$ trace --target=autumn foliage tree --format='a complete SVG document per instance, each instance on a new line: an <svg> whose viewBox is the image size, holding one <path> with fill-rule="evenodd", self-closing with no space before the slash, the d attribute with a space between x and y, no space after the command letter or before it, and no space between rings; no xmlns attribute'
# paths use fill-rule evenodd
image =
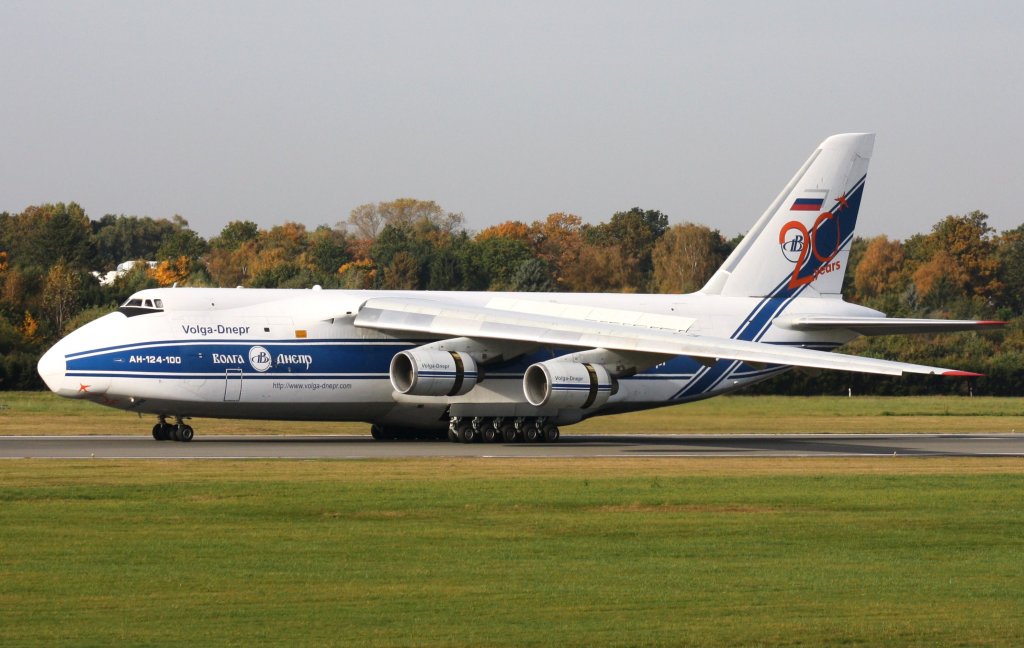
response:
<svg viewBox="0 0 1024 648"><path fill-rule="evenodd" d="M69 266L62 257L51 267L46 276L43 290L42 303L43 308L49 317L55 330L59 332L63 331L64 322L74 314L79 298L80 278Z"/></svg>
<svg viewBox="0 0 1024 648"><path fill-rule="evenodd" d="M657 242L652 252L653 274L653 286L655 291L665 293L687 293L699 290L726 258L726 242L719 232L706 226L687 223L670 227Z"/></svg>
<svg viewBox="0 0 1024 648"><path fill-rule="evenodd" d="M158 263L155 267L148 270L150 276L156 281L159 286L171 286L185 281L189 275L190 259L186 256L180 256L174 260L165 260Z"/></svg>
<svg viewBox="0 0 1024 648"><path fill-rule="evenodd" d="M855 287L859 294L865 297L874 297L897 286L904 263L903 247L900 241L890 239L884 235L880 235L869 240L854 274Z"/></svg>

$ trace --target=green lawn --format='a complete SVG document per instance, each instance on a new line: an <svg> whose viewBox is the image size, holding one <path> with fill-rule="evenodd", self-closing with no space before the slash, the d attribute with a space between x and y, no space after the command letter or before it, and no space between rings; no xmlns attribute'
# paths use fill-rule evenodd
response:
<svg viewBox="0 0 1024 648"><path fill-rule="evenodd" d="M940 396L936 397L818 397L724 396L699 402L637 413L595 418L562 430L569 434L633 433L798 433L979 432L986 433L1024 431L1024 399L1014 398ZM60 398L48 392L0 392L0 434L147 434L155 421L155 417L142 417L83 401ZM368 434L368 425L359 423L262 422L203 419L192 422L198 434Z"/></svg>
<svg viewBox="0 0 1024 648"><path fill-rule="evenodd" d="M563 460L283 461L3 461L0 469L0 645L509 645L1023 645L1024 636L1024 462L1019 460L907 459L877 460Z"/></svg>

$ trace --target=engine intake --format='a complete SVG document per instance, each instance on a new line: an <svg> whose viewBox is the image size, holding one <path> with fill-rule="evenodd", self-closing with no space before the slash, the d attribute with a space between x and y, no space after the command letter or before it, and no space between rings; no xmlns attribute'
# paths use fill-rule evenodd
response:
<svg viewBox="0 0 1024 648"><path fill-rule="evenodd" d="M395 390L403 394L423 396L458 396L467 393L477 384L478 370L476 362L468 355L457 352L426 350L422 348L399 352L392 359L389 372L391 383Z"/></svg>
<svg viewBox="0 0 1024 648"><path fill-rule="evenodd" d="M524 374L524 394L531 405L586 409L603 405L611 395L613 386L612 378L605 367L588 363L578 363L550 361L531 365Z"/></svg>

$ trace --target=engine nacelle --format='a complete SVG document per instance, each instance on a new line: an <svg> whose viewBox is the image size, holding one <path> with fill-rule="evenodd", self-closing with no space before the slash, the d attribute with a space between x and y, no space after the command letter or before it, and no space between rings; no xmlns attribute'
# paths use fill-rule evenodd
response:
<svg viewBox="0 0 1024 648"><path fill-rule="evenodd" d="M459 396L467 393L476 385L478 377L478 366L471 356L453 351L428 350L420 348L400 352L393 357L390 366L390 380L395 390L403 394L422 396Z"/></svg>
<svg viewBox="0 0 1024 648"><path fill-rule="evenodd" d="M524 374L524 394L531 405L586 409L603 405L611 395L613 387L612 377L604 366L587 363L576 363L560 361L548 361L531 365Z"/></svg>

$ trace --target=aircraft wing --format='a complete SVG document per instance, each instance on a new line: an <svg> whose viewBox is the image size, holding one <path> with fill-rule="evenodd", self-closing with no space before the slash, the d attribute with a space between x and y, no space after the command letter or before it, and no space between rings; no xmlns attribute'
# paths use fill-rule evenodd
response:
<svg viewBox="0 0 1024 648"><path fill-rule="evenodd" d="M776 322L782 326L791 330L808 331L815 331L845 329L867 336L898 334L931 333L978 330L990 330L1004 326L1006 322L983 320L936 320L930 319L854 317L808 316L795 316Z"/></svg>
<svg viewBox="0 0 1024 648"><path fill-rule="evenodd" d="M968 372L770 344L691 334L667 329L622 323L563 317L424 299L382 297L367 300L353 320L356 326L394 333L415 333L435 335L441 338L460 337L527 342L536 344L587 349L596 348L666 355L683 355L697 358L726 359L759 364L784 365L888 375L911 373L954 376L974 376L981 375ZM552 303L552 309L557 311L558 305Z"/></svg>

